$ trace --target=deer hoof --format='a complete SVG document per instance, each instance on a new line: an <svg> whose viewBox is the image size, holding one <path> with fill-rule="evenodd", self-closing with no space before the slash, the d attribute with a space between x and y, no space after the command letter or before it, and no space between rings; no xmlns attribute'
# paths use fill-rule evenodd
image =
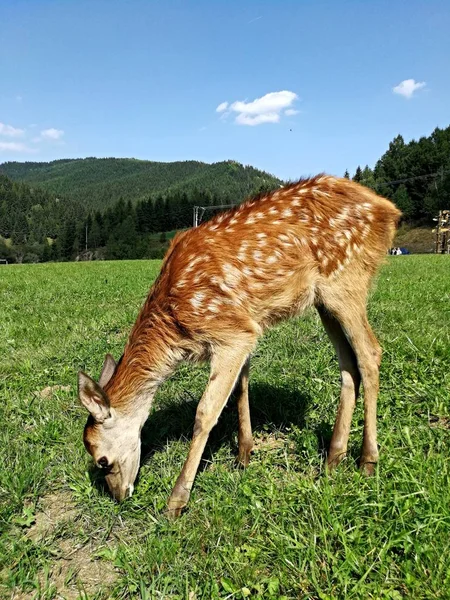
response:
<svg viewBox="0 0 450 600"><path fill-rule="evenodd" d="M176 519L181 516L183 510L187 504L184 500L175 498L170 498L168 504L165 514L168 519L172 521Z"/></svg>
<svg viewBox="0 0 450 600"><path fill-rule="evenodd" d="M237 465L242 468L246 468L249 466L250 460L251 451L249 450L244 450L246 451L239 452L238 456L236 460Z"/></svg>
<svg viewBox="0 0 450 600"><path fill-rule="evenodd" d="M368 462L370 461L365 462L361 461L360 468L361 473L367 476L372 476L375 474L376 462Z"/></svg>
<svg viewBox="0 0 450 600"><path fill-rule="evenodd" d="M327 458L327 469L330 471L334 470L342 461L346 456L346 452L338 452L336 453L330 453Z"/></svg>

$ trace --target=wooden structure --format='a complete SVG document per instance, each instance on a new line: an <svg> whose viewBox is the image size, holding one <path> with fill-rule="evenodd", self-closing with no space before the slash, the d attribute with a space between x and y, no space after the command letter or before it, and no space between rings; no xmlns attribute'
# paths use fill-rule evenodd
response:
<svg viewBox="0 0 450 600"><path fill-rule="evenodd" d="M433 233L435 233L435 253L440 254L450 254L450 210L440 210L438 217L434 219L437 223L436 229L433 229Z"/></svg>

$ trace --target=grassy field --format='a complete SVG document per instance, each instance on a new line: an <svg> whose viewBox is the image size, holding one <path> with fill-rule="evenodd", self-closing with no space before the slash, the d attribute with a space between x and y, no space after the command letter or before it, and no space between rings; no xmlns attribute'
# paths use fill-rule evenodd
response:
<svg viewBox="0 0 450 600"><path fill-rule="evenodd" d="M349 458L330 476L323 471L323 453L330 437L339 390L338 362L314 312L267 332L253 358L250 391L256 450L246 472L235 468L237 417L232 399L209 441L187 512L176 523L168 522L161 513L186 455L197 403L207 380L207 366L183 366L161 390L144 432L144 458L134 497L120 505L111 500L81 443L86 414L76 399L76 373L80 368L97 377L106 351L119 357L138 309L159 269L159 261L0 266L0 598L121 598L207 600L216 598L319 599L353 599L450 598L450 257L440 256L389 257L370 301L369 316L384 348L379 409L380 464L376 476L367 480L355 468L362 436L361 401L354 417Z"/></svg>

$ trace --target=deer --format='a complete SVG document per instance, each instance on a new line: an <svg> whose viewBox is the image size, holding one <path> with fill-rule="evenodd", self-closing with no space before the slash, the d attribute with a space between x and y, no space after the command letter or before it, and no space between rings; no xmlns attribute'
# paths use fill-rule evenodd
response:
<svg viewBox="0 0 450 600"><path fill-rule="evenodd" d="M371 282L390 248L401 214L391 202L356 182L322 174L292 183L259 197L251 198L192 229L178 233L170 245L154 283L131 331L122 356L117 364L109 353L106 357L98 383L83 372L78 373L78 398L89 413L83 436L85 448L104 472L111 495L120 502L131 495L140 464L141 433L159 386L170 376L181 361L210 361L210 373L207 385L197 407L191 442L186 460L168 500L167 515L172 518L178 517L187 504L208 438L232 392L236 390L238 417L238 462L248 466L253 444L248 392L250 356L264 331L281 320L299 315L311 306L316 308L337 355L341 382L340 397L326 464L332 470L346 456L352 418L361 383L364 389L364 421L360 468L368 475L373 474L379 458L376 420L381 348L367 318L367 300Z"/></svg>

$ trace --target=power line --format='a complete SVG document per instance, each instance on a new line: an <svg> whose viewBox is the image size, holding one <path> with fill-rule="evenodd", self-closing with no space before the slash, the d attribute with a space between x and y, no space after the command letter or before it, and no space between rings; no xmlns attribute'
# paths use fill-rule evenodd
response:
<svg viewBox="0 0 450 600"><path fill-rule="evenodd" d="M405 182L412 181L418 179L423 179L431 177L435 177L440 175L442 176L447 173L450 173L450 170L442 170L435 173L424 175L420 175L402 179L397 180L393 180L386 182L376 182L378 181L373 182L376 186L381 185L387 186ZM363 184L371 181L368 179L363 179L359 183Z"/></svg>

